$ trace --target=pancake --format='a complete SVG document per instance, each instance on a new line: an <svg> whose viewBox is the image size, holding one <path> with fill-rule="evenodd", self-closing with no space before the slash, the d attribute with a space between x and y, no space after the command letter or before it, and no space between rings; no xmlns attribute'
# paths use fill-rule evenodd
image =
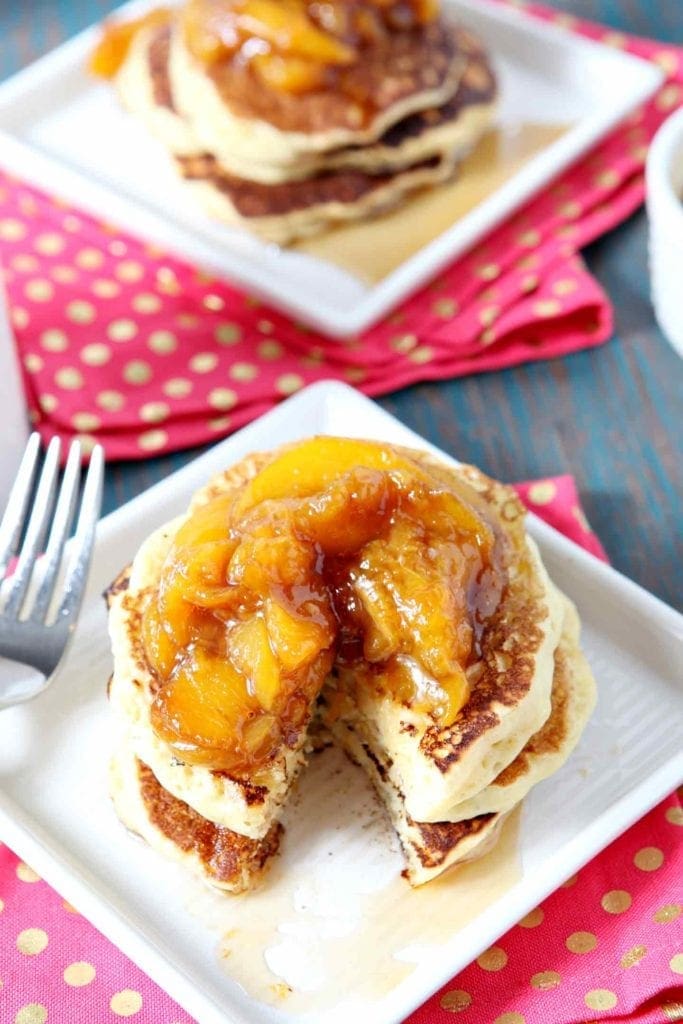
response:
<svg viewBox="0 0 683 1024"><path fill-rule="evenodd" d="M430 716L370 688L348 687L353 699L345 718L360 738L388 764L391 779L404 794L407 812L416 822L441 821L452 807L478 794L509 765L549 716L554 652L559 639L563 607L524 528L524 510L514 492L470 467L447 467L423 453L397 448L396 452L429 471L457 492L464 488L474 504L499 519L508 582L498 609L492 614L483 635L481 659L471 667L472 692L451 727L441 727ZM114 657L114 672L110 692L111 702L126 725L134 752L148 766L164 788L209 820L255 839L265 836L278 815L304 759L303 749L313 707L296 736L271 764L247 781L198 765L184 764L151 727L150 708L157 684L147 662L141 635L141 615L154 593L164 559L181 524L212 497L237 490L291 445L270 452L250 456L214 479L194 497L188 514L157 530L143 545L134 560L127 589L115 588L110 601L110 632ZM325 688L329 699L340 683L334 679Z"/></svg>
<svg viewBox="0 0 683 1024"><path fill-rule="evenodd" d="M335 169L351 168L377 174L404 167L445 154L457 161L467 154L490 123L494 114L496 86L489 62L478 41L467 30L457 27L458 46L467 60L456 93L443 106L417 112L392 125L377 141L364 146L352 146L302 157L295 166L283 166L267 161L244 160L231 151L222 161L214 161L220 170L235 177L267 183L304 178ZM174 155L206 157L188 121L180 115L175 104L168 69L170 26L142 29L137 35L116 80L117 89L123 102Z"/></svg>
<svg viewBox="0 0 683 1024"><path fill-rule="evenodd" d="M223 61L210 65L201 64L186 48L179 25L173 28L169 65L174 102L182 115L189 121L202 149L214 155L221 164L229 165L231 158L294 167L306 155L326 152L343 146L368 144L379 138L388 128L414 112L443 104L454 95L465 64L464 57L459 52L455 29L439 19L421 28L390 34L362 50L362 59L341 70L335 88L296 95L268 88L255 82L248 68L235 61Z"/></svg>
<svg viewBox="0 0 683 1024"><path fill-rule="evenodd" d="M456 164L450 157L433 157L402 169L380 174L373 174L349 168L322 173L312 178L269 184L238 178L221 170L215 159L209 156L177 157L177 164L185 186L211 216L231 226L250 229L269 241L284 245L298 238L309 237L337 224L371 217L391 209L416 190L441 183L453 176Z"/></svg>
<svg viewBox="0 0 683 1024"><path fill-rule="evenodd" d="M549 717L555 650L559 641L564 613L562 600L550 581L533 540L525 534L525 509L513 491L469 466L449 467L420 452L415 458L447 483L461 481L473 488L483 505L499 518L512 545L505 558L508 580L501 603L489 618L481 640L482 658L468 670L472 692L451 726L445 727L368 686L357 686L340 672L323 696L329 708L322 716L332 731L338 718L351 727L360 739L385 765L390 780L404 796L407 815L419 822L443 822L453 807L476 796L506 768ZM333 698L335 687L352 693L352 701L341 702Z"/></svg>
<svg viewBox="0 0 683 1024"><path fill-rule="evenodd" d="M580 622L575 606L563 595L564 617L560 641L554 656L554 668L550 715L542 727L530 739L518 756L482 792L451 809L447 815L449 821L460 821L482 814L508 811L524 798L531 788L560 769L577 744L594 708L596 700L596 686L590 667L579 646Z"/></svg>
<svg viewBox="0 0 683 1024"><path fill-rule="evenodd" d="M283 827L275 822L262 840L250 839L204 819L187 805L164 790L149 767L134 754L128 744L123 744L112 759L110 766L110 791L117 814L125 825L149 844L153 849L178 862L211 885L227 892L238 893L254 887L271 858L277 853Z"/></svg>

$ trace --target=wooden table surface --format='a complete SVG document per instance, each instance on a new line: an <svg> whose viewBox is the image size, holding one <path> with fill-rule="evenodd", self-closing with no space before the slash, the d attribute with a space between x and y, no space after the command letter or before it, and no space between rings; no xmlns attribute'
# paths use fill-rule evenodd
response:
<svg viewBox="0 0 683 1024"><path fill-rule="evenodd" d="M587 514L617 568L675 606L683 606L682 568L683 428L683 362L668 345L656 326L649 298L646 219L642 211L586 251L587 263L611 297L616 311L616 335L607 345L557 360L454 381L413 386L379 400L382 406L437 445L507 481L571 472L576 477ZM30 0L0 6L0 77L7 76L117 6L116 0ZM610 24L614 29L683 44L683 2L654 3L650 0L554 0L557 8ZM196 450L135 464L109 465L104 505L107 512L194 457Z"/></svg>

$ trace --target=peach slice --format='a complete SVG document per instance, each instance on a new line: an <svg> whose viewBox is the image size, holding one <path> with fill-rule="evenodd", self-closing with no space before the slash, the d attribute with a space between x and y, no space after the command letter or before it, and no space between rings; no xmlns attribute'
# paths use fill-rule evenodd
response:
<svg viewBox="0 0 683 1024"><path fill-rule="evenodd" d="M312 661L323 650L329 647L334 642L334 630L331 624L293 615L273 599L265 602L265 618L268 635L278 661L287 673L295 672L303 666Z"/></svg>
<svg viewBox="0 0 683 1024"><path fill-rule="evenodd" d="M364 441L326 436L317 436L296 445L284 452L267 465L247 484L235 506L235 516L239 517L256 504L271 499L308 497L321 491L342 475L360 467L385 471L396 470L411 472L418 469L382 445Z"/></svg>
<svg viewBox="0 0 683 1024"><path fill-rule="evenodd" d="M244 678L230 662L197 645L193 645L183 662L175 670L169 681L158 691L151 708L152 725L157 735L168 742L181 760L193 764L209 764L212 768L232 770L265 754L262 741L255 749L244 750L241 743L244 724L259 717L261 708L256 696L248 692Z"/></svg>
<svg viewBox="0 0 683 1024"><path fill-rule="evenodd" d="M254 694L263 709L271 710L279 694L281 687L280 668L278 660L270 646L268 631L262 617L254 617L237 624L230 632L228 642L230 660L246 680L249 692Z"/></svg>

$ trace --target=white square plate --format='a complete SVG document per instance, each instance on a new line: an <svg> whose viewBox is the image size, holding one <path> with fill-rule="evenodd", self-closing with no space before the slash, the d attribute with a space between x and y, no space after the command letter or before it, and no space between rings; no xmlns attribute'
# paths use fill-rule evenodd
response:
<svg viewBox="0 0 683 1024"><path fill-rule="evenodd" d="M347 336L366 328L483 236L588 149L653 92L663 80L661 71L648 62L583 38L490 0L446 0L447 8L482 37L493 56L500 83L499 128L505 136L513 135L522 124L571 127L540 150L488 197L412 255L375 285L324 259L267 244L248 233L232 230L210 220L185 194L165 154L136 121L121 109L111 88L90 78L84 68L98 30L88 30L0 86L0 162L3 167L101 217L239 284L332 336ZM146 0L120 9L123 16L150 5ZM380 237L385 228L381 219L375 224ZM362 247L373 252L372 239Z"/></svg>
<svg viewBox="0 0 683 1024"><path fill-rule="evenodd" d="M100 525L93 574L76 638L62 677L38 700L0 714L0 836L203 1024L281 1024L307 1021L334 1024L355 1020L386 1024L399 1021L674 787L683 776L680 736L671 725L683 715L681 676L683 617L531 516L530 528L552 576L577 604L583 621L583 643L599 684L599 704L576 752L551 782L538 785L524 804L519 841L520 869L505 892L481 909L497 876L496 861L487 858L414 892L400 879L401 857L361 773L333 750L313 759L288 810L283 848L261 890L241 898L216 896L126 833L116 819L107 796L106 761L113 737L104 689L111 665L102 592L150 530L185 508L191 493L209 477L249 452L314 433L356 435L424 448L432 447L377 406L344 385L324 383L309 388L107 517ZM234 950L230 958L217 955L220 941ZM270 1004L251 998L255 985ZM470 910L455 917L462 901ZM283 982L295 990L285 998Z"/></svg>

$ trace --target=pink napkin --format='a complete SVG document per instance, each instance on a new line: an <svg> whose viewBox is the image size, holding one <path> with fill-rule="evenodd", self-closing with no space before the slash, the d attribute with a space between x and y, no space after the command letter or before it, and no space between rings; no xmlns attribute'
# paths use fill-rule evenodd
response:
<svg viewBox="0 0 683 1024"><path fill-rule="evenodd" d="M673 794L561 888L407 1019L413 1024L444 1024L456 1013L465 1024L574 1024L595 1020L637 1020L646 1024L683 1019L683 826L682 801ZM129 1017L137 1024L192 1024L191 1018L146 976L8 849L0 847L0 1023L5 1024L102 1024ZM522 498L537 514L598 557L606 556L583 515L572 477L564 476L517 485Z"/></svg>
<svg viewBox="0 0 683 1024"><path fill-rule="evenodd" d="M100 222L0 172L0 246L32 414L43 437L81 435L86 446L99 439L109 458L140 458L206 442L239 427L307 383L326 378L346 379L370 395L382 394L419 380L438 380L561 355L606 341L613 327L610 303L577 254L581 248L626 218L643 201L643 164L648 144L662 120L683 101L683 50L623 36L531 4L527 10L540 17L561 19L573 30L657 61L669 78L656 97L527 206L376 327L342 345L310 332L237 290L105 223Z"/></svg>

